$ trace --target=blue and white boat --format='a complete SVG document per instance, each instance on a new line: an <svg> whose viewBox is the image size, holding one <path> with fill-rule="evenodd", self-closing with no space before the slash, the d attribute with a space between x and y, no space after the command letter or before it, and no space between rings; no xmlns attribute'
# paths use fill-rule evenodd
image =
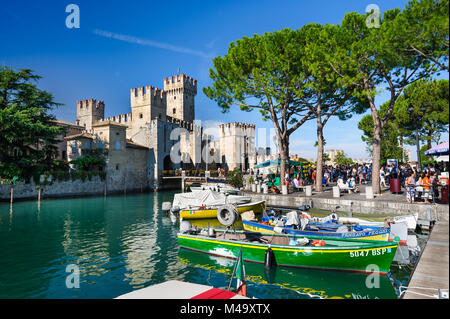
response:
<svg viewBox="0 0 450 319"><path fill-rule="evenodd" d="M390 228L386 227L380 227L353 225L344 225L329 221L323 222L307 222L298 220L295 213L281 218L271 217L263 217L261 221L255 221L243 220L243 224L244 230L261 233L281 233L302 236L320 236L330 238L355 239L375 240L388 241L390 233Z"/></svg>

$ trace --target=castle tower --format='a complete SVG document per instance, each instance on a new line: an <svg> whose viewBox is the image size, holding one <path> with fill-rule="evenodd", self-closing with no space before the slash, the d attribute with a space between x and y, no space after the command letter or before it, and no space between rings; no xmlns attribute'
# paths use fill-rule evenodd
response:
<svg viewBox="0 0 450 319"><path fill-rule="evenodd" d="M233 122L219 125L220 141L220 151L222 164L226 163L229 170L233 170L235 168L248 169L256 164L255 131L255 125L245 123Z"/></svg>
<svg viewBox="0 0 450 319"><path fill-rule="evenodd" d="M164 92L166 93L167 105L167 115L171 117L190 122L193 122L195 118L195 113L194 98L197 93L197 80L183 74L180 75L172 76L168 78L164 78Z"/></svg>
<svg viewBox="0 0 450 319"><path fill-rule="evenodd" d="M93 123L104 119L104 112L105 106L103 101L98 101L94 99L89 99L87 100L77 101L77 125L84 126L88 132L92 131L92 125Z"/></svg>
<svg viewBox="0 0 450 319"><path fill-rule="evenodd" d="M130 90L131 117L132 123L132 132L137 131L147 123L150 123L154 119L159 119L166 122L166 99L165 92L153 86L146 86L144 87L134 88Z"/></svg>

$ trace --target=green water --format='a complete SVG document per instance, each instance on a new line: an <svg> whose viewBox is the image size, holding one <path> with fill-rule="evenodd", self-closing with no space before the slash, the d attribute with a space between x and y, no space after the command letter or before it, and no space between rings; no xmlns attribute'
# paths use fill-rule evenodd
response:
<svg viewBox="0 0 450 319"><path fill-rule="evenodd" d="M130 195L50 200L43 200L38 207L37 202L17 202L11 206L7 203L0 204L0 298L112 298L146 286L174 279L220 287L228 286L234 261L179 249L176 237L179 223L173 224L168 216L159 210L163 201L172 201L173 192ZM320 297L361 298L396 298L395 288L387 277L381 277L377 288L366 288L367 276L359 274L285 268L279 267L269 272L265 271L263 265L247 263L246 268L248 282L247 289L248 295L260 298L316 298ZM72 274L66 267L73 264L80 268L79 288L68 288L66 283ZM410 271L393 271L394 278L403 283L407 282Z"/></svg>

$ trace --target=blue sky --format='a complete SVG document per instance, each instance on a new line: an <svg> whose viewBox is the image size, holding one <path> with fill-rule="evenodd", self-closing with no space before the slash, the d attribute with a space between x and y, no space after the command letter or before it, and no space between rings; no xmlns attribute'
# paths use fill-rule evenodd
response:
<svg viewBox="0 0 450 319"><path fill-rule="evenodd" d="M259 112L245 113L236 108L223 115L217 105L203 94L201 88L211 84L207 72L212 66L212 57L225 54L229 43L242 37L288 28L296 29L309 22L339 24L346 12L355 11L363 13L368 4L376 3L382 11L396 7L403 8L407 1L374 1L338 0L318 1L215 1L86 1L82 0L58 1L43 0L37 1L3 0L0 9L0 63L19 68L30 68L43 77L39 82L39 87L52 93L56 101L65 105L54 111L59 120L75 122L77 100L92 98L106 101L105 117L130 112L128 89L148 85L163 88L163 77L175 75L180 67L181 72L198 79L199 90L196 99L196 119L209 123L238 121L254 123L259 128L263 127L272 128L272 123L261 121ZM362 116L355 116L348 121L330 120L324 131L327 143L326 148L342 148L351 157L369 157L361 140L357 124ZM313 146L316 140L315 122L310 121L293 134L291 140L291 152L307 158L315 158L316 150ZM65 12L66 6L73 3L80 7L80 29L67 29L65 22L69 13ZM389 98L381 93L376 99L378 105Z"/></svg>

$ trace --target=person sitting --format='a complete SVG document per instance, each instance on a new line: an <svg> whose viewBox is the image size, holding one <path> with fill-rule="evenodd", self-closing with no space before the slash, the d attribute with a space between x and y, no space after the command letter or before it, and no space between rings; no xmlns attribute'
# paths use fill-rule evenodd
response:
<svg viewBox="0 0 450 319"><path fill-rule="evenodd" d="M292 181L292 186L293 184L294 189L296 189L300 186L299 183L298 179L296 177L295 176Z"/></svg>
<svg viewBox="0 0 450 319"><path fill-rule="evenodd" d="M339 177L337 181L337 186L342 190L348 190L349 187L347 183L344 183L344 181L342 177Z"/></svg>
<svg viewBox="0 0 450 319"><path fill-rule="evenodd" d="M358 187L356 187L355 183L350 180L348 184L344 182L342 178L339 178L337 182L337 184L340 190L346 190L349 192L355 191L359 191Z"/></svg>
<svg viewBox="0 0 450 319"><path fill-rule="evenodd" d="M349 182L349 189L354 192L359 192L359 188L356 183L356 181L354 177L352 177Z"/></svg>
<svg viewBox="0 0 450 319"><path fill-rule="evenodd" d="M299 186L304 186L305 184L304 180L301 176L298 180Z"/></svg>
<svg viewBox="0 0 450 319"><path fill-rule="evenodd" d="M270 174L268 177L268 183L267 181L268 190L269 192L278 193L276 194L280 193L279 189L276 187L280 185L280 179L279 177L275 177L275 174Z"/></svg>

